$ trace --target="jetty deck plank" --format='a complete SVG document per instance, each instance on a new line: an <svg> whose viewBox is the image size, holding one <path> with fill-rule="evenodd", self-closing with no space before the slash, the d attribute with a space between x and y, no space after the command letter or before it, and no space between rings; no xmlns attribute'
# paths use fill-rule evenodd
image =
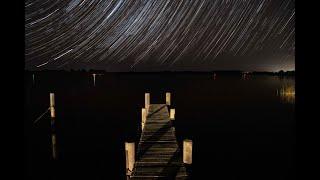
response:
<svg viewBox="0 0 320 180"><path fill-rule="evenodd" d="M175 131L169 116L168 108L166 104L150 104L149 111L147 115L147 119L139 141L137 152L137 160L135 163L132 175L131 175L130 179L141 179L145 180L150 179L188 179L186 169L182 161L182 154L178 145L175 134Z"/></svg>

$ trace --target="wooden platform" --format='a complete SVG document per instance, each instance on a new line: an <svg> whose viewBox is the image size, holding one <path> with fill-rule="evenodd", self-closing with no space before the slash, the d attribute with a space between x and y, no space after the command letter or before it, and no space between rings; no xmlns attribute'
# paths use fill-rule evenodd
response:
<svg viewBox="0 0 320 180"><path fill-rule="evenodd" d="M168 108L166 104L150 104L149 110L146 121L145 126L142 132L138 146L137 153L137 160L134 165L133 173L130 179L182 179L188 179L186 169L182 161L182 154L176 140L175 131L171 121L169 118L169 113Z"/></svg>

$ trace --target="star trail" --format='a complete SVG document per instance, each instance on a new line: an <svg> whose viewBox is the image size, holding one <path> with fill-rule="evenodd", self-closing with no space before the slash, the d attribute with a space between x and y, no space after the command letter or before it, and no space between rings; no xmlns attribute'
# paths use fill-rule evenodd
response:
<svg viewBox="0 0 320 180"><path fill-rule="evenodd" d="M295 70L295 0L142 0L65 0L61 1L49 0L26 0L25 5L25 68L31 70L54 69L103 69L109 71L140 71L185 70L257 70L266 71Z"/></svg>

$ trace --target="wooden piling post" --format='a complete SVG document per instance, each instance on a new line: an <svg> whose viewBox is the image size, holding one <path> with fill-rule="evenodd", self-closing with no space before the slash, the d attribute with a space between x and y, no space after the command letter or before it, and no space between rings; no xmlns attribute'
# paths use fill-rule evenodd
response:
<svg viewBox="0 0 320 180"><path fill-rule="evenodd" d="M135 161L135 144L134 142L128 143L130 142L125 142L125 146L126 160L126 174L127 176L131 176L133 169Z"/></svg>
<svg viewBox="0 0 320 180"><path fill-rule="evenodd" d="M175 120L175 109L170 109L170 120Z"/></svg>
<svg viewBox="0 0 320 180"><path fill-rule="evenodd" d="M52 156L54 160L57 158L56 143L55 125L55 97L54 93L50 93L50 107L51 123L51 128L52 132L51 136L52 140Z"/></svg>
<svg viewBox="0 0 320 180"><path fill-rule="evenodd" d="M55 118L55 97L54 93L50 93L50 104L51 118Z"/></svg>
<svg viewBox="0 0 320 180"><path fill-rule="evenodd" d="M171 93L170 92L166 92L166 105L170 106L171 104Z"/></svg>
<svg viewBox="0 0 320 180"><path fill-rule="evenodd" d="M142 116L141 125L143 127L141 127L143 131L144 127L146 120L147 116L146 109L144 108L142 108Z"/></svg>
<svg viewBox="0 0 320 180"><path fill-rule="evenodd" d="M187 139L183 141L183 162L186 164L192 164L192 140Z"/></svg>
<svg viewBox="0 0 320 180"><path fill-rule="evenodd" d="M150 93L145 93L145 105L146 113L150 112L149 111L150 101Z"/></svg>

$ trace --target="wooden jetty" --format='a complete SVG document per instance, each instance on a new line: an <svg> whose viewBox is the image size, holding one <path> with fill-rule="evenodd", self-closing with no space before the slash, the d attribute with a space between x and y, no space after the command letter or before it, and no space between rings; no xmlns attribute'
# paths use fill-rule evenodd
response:
<svg viewBox="0 0 320 180"><path fill-rule="evenodd" d="M171 95L167 92L166 97L166 104L150 104L150 94L146 92L145 99L145 108L142 108L141 136L138 144L137 153L135 153L135 147L134 143L126 143L127 179L177 179L181 180L185 179L189 179L185 164L191 164L192 160L192 140L184 140L184 145L183 160L182 158L182 154L178 145L175 134L175 130L172 124L172 120L174 120L175 109L169 109ZM137 160L135 162L135 156L137 156Z"/></svg>

